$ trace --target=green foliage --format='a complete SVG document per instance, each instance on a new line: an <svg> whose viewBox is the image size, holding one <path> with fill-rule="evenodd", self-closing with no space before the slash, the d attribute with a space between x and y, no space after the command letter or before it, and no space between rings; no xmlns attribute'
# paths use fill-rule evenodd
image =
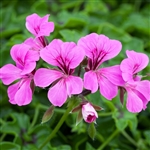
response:
<svg viewBox="0 0 150 150"><path fill-rule="evenodd" d="M120 54L115 58L103 65L109 66L120 63L125 56L125 52L127 49L134 50L138 52L143 52L150 56L150 16L149 12L150 8L150 4L148 0L143 1L141 0L93 0L95 1L89 0L85 1L79 0L74 1L70 0L28 0L24 1L18 0L14 0L10 1L6 0L2 0L0 7L0 38L1 42L0 51L0 67L8 63L14 63L10 56L10 50L13 45L21 43L27 38L33 36L25 29L25 17L33 13L36 13L42 16L49 14L51 15L49 20L53 21L55 24L55 30L48 38L49 42L55 38L59 38L65 41L70 41L77 42L79 38L93 32L100 34L104 34L113 39L121 40L123 46ZM44 150L96 150L106 149L117 150L121 149L134 150L146 150L150 149L150 119L150 104L145 111L138 114L129 113L126 109L125 105L122 107L118 97L110 101L103 98L98 92L88 95L87 98L93 104L104 108L104 110L98 112L99 117L96 121L96 124L92 124L89 126L82 120L77 126L76 123L77 113L73 114L71 112L59 131L49 143L45 145ZM1 127L0 132L0 149L5 150L37 150L48 135L52 132L67 108L64 106L61 108L55 108L55 112L48 123L41 124L43 114L50 106L49 101L47 98L47 89L35 89L35 91L32 103L27 106L21 107L9 104L7 93L7 89L0 80L0 123ZM145 74L149 72L150 68L150 64L141 74ZM47 67L48 65L42 62L41 61L40 66ZM95 138L92 141L90 137ZM81 120L80 115L78 121ZM45 122L50 118L47 118ZM89 131L90 138L88 135Z"/></svg>

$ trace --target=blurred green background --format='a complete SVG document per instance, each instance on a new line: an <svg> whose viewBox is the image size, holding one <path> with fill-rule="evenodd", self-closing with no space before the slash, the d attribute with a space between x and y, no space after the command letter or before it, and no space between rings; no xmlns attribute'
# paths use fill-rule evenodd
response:
<svg viewBox="0 0 150 150"><path fill-rule="evenodd" d="M33 13L36 13L42 17L47 14L51 14L49 20L55 22L55 31L48 37L49 43L53 38L58 38L64 41L72 41L77 42L79 38L93 32L100 34L104 34L110 38L120 40L123 46L122 50L117 57L107 62L107 66L118 64L125 58L125 52L127 49L145 53L150 57L150 0L69 0L2 0L0 4L0 67L8 63L14 63L10 56L10 50L13 45L21 43L26 39L32 36L25 28L25 20L27 16ZM118 96L111 101L109 101L100 96L99 91L94 94L88 95L87 97L91 102L104 108L104 110L98 113L99 117L95 126L97 131L94 141L88 135L88 124L82 122L76 126L75 123L77 114L70 114L69 116L54 138L45 146L43 150L103 150L146 150L150 149L150 103L146 110L138 114L133 114L127 111L125 105L122 107ZM41 120L44 113L51 104L47 98L47 90L36 88L34 94L32 103L27 106L21 107L9 104L7 94L7 87L0 82L0 150L38 150L38 148L42 142L51 132L56 125L62 115L65 111L66 105L61 108L56 108L54 115L50 121L44 124L41 124ZM150 71L150 64L140 73L144 75ZM41 64L41 66L45 66L45 64ZM150 80L148 77L146 79Z"/></svg>

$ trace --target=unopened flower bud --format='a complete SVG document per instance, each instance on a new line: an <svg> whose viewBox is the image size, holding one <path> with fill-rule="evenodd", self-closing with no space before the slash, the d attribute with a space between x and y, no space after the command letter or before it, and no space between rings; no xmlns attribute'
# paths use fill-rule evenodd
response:
<svg viewBox="0 0 150 150"><path fill-rule="evenodd" d="M85 103L87 104L83 104L82 107L82 112L83 120L84 118L85 122L90 123L94 122L96 119L97 117L98 119L98 115L94 108L90 103Z"/></svg>

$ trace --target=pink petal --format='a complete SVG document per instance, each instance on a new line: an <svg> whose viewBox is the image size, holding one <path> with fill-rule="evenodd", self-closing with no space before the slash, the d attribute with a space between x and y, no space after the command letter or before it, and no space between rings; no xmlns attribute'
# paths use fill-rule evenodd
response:
<svg viewBox="0 0 150 150"><path fill-rule="evenodd" d="M70 68L74 69L76 67L80 64L84 57L84 52L81 48L77 47L75 43L73 42L66 42L62 44L61 47L62 48L61 51L61 55L67 67L68 65L69 67Z"/></svg>
<svg viewBox="0 0 150 150"><path fill-rule="evenodd" d="M25 63L28 62L38 61L39 59L39 52L38 51L28 50L28 51L25 57Z"/></svg>
<svg viewBox="0 0 150 150"><path fill-rule="evenodd" d="M134 62L130 59L127 58L123 60L120 65L120 68L122 72L122 76L124 80L125 81L129 81L133 80L133 74L134 66Z"/></svg>
<svg viewBox="0 0 150 150"><path fill-rule="evenodd" d="M143 53L136 52L132 50L132 51L127 50L126 53L128 57L133 63L135 67L134 70L134 74L139 72L145 68L148 64L149 63L149 59L147 55Z"/></svg>
<svg viewBox="0 0 150 150"><path fill-rule="evenodd" d="M16 104L20 106L29 104L32 100L32 91L30 86L31 80L32 79L30 79L22 81L23 83L18 90L15 95L14 99L16 103Z"/></svg>
<svg viewBox="0 0 150 150"><path fill-rule="evenodd" d="M138 90L149 102L150 100L150 81L146 80L141 81L135 82L137 83L136 90Z"/></svg>
<svg viewBox="0 0 150 150"><path fill-rule="evenodd" d="M40 31L36 37L45 36L49 36L51 32L55 31L54 30L54 23L52 22L48 22L43 24L40 26Z"/></svg>
<svg viewBox="0 0 150 150"><path fill-rule="evenodd" d="M121 70L120 71L120 66L118 65L113 66L104 68L102 68L98 71L104 76L115 85L119 86L123 86L125 83L122 77Z"/></svg>
<svg viewBox="0 0 150 150"><path fill-rule="evenodd" d="M31 32L34 36L38 37L43 36L49 36L50 32L52 32L54 29L54 23L52 22L48 22L49 15L47 15L41 18L41 17L34 13L34 14L31 15L26 18L26 27L30 33Z"/></svg>
<svg viewBox="0 0 150 150"><path fill-rule="evenodd" d="M10 52L12 59L16 62L16 66L20 68L21 70L23 67L25 62L25 58L27 53L30 48L31 47L23 43L21 44L14 45L13 47L12 47Z"/></svg>
<svg viewBox="0 0 150 150"><path fill-rule="evenodd" d="M36 66L36 62L28 62L30 63L26 63L23 68L21 74L21 75L25 75L30 73L34 70Z"/></svg>
<svg viewBox="0 0 150 150"><path fill-rule="evenodd" d="M102 95L103 96L107 99L110 100L113 98L117 96L118 89L119 88L115 85L102 75L100 73L98 79L99 84L100 92Z"/></svg>
<svg viewBox="0 0 150 150"><path fill-rule="evenodd" d="M12 104L16 104L16 101L14 99L15 95L19 88L20 82L18 82L8 87L7 91L9 99L9 102Z"/></svg>
<svg viewBox="0 0 150 150"><path fill-rule="evenodd" d="M92 33L84 37L80 38L77 45L82 49L85 51L85 55L90 58L92 59L93 57L93 53L92 55L93 51L93 50L97 49L97 44L99 36L99 35L95 33Z"/></svg>
<svg viewBox="0 0 150 150"><path fill-rule="evenodd" d="M36 14L35 13L26 17L26 24L25 24L28 31L29 31L34 35L36 36L38 34L35 30L34 28L38 26L39 26L41 17L40 17Z"/></svg>
<svg viewBox="0 0 150 150"><path fill-rule="evenodd" d="M70 97L72 93L73 94L78 94L82 92L83 86L83 82L81 78L79 77L72 76L68 76L65 80L67 91L67 93Z"/></svg>
<svg viewBox="0 0 150 150"><path fill-rule="evenodd" d="M143 105L142 101L132 90L128 90L127 93L127 105L126 103L128 111L133 112L131 113L136 113L142 111L143 107Z"/></svg>
<svg viewBox="0 0 150 150"><path fill-rule="evenodd" d="M113 58L118 55L122 48L122 45L120 41L116 40L112 40L107 37L108 36L103 35L99 35L98 43L97 44L97 48L99 52L100 53L102 54L101 59L102 59L101 63L112 58Z"/></svg>
<svg viewBox="0 0 150 150"><path fill-rule="evenodd" d="M60 40L54 39L51 43L40 51L40 55L43 60L52 65L56 66L60 66L60 65L57 60L60 56L61 52L61 46L63 42Z"/></svg>
<svg viewBox="0 0 150 150"><path fill-rule="evenodd" d="M8 85L14 81L21 78L21 74L20 76L21 70L15 66L11 64L8 64L4 66L0 69L0 78L5 85Z"/></svg>
<svg viewBox="0 0 150 150"><path fill-rule="evenodd" d="M84 87L89 90L91 90L92 93L95 93L98 89L98 82L96 72L90 71L89 71L85 73L84 76Z"/></svg>
<svg viewBox="0 0 150 150"><path fill-rule="evenodd" d="M53 70L42 68L41 68L37 70L34 76L34 81L36 86L42 87L46 87L48 86L56 80L62 77L63 75L63 73L59 71Z"/></svg>
<svg viewBox="0 0 150 150"><path fill-rule="evenodd" d="M55 85L51 88L50 89L48 92L48 97L51 103L55 106L59 106L60 107L64 104L67 99L67 91L64 79L61 80Z"/></svg>
<svg viewBox="0 0 150 150"><path fill-rule="evenodd" d="M31 48L29 49L33 50L38 51L42 48L44 48L39 44L41 43L39 43L35 40L36 39L30 38L27 39L23 42L27 45L31 46Z"/></svg>

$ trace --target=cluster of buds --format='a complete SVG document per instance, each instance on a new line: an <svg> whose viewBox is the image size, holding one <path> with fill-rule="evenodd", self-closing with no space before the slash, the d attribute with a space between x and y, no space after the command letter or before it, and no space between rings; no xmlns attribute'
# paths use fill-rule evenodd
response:
<svg viewBox="0 0 150 150"><path fill-rule="evenodd" d="M89 93L95 93L98 89L101 95L107 99L111 100L118 95L118 89L122 90L121 101L123 103L124 90L127 92L127 109L133 113L139 112L146 108L147 105L150 100L150 80L142 80L142 76L138 76L137 73L145 68L149 62L149 57L145 54L136 52L133 50L126 50L127 57L120 64L113 66L103 68L102 66L104 62L113 58L119 54L122 48L121 41L110 39L105 35L93 33L80 38L77 43L73 42L64 42L59 39L54 39L49 43L46 38L50 33L54 31L54 22L48 22L49 14L41 18L36 14L32 14L26 18L26 27L29 32L33 34L34 38L30 37L21 44L14 45L10 52L12 58L16 64L7 64L0 68L0 78L5 85L12 84L8 87L8 91L9 102L20 106L29 104L31 102L35 87L37 86L42 88L49 87L47 96L52 105L60 107L65 103L68 98L74 95L80 95L85 88L91 92ZM95 110L97 108L89 102L84 102L79 105L80 113L85 121L89 123L94 122L98 116ZM55 67L49 68L37 68L36 65L40 59ZM87 64L83 68L82 64L83 60L87 60ZM84 71L79 71L84 68ZM14 81L18 81L13 84Z"/></svg>

